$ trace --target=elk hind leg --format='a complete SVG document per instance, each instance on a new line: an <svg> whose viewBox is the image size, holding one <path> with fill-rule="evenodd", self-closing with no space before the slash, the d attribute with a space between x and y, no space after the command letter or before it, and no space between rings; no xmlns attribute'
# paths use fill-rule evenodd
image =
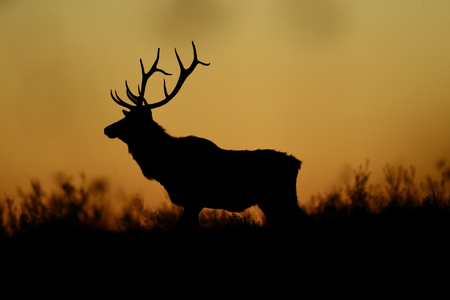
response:
<svg viewBox="0 0 450 300"><path fill-rule="evenodd" d="M259 203L258 206L264 214L268 223L270 227L278 228L278 227L282 226L283 222L283 219L280 213L280 212L279 208L272 204L263 202L264 203Z"/></svg>
<svg viewBox="0 0 450 300"><path fill-rule="evenodd" d="M270 227L271 226L276 228L291 229L305 229L314 223L314 220L300 208L296 202L291 201L284 203L264 203L258 204L259 207L265 215Z"/></svg>

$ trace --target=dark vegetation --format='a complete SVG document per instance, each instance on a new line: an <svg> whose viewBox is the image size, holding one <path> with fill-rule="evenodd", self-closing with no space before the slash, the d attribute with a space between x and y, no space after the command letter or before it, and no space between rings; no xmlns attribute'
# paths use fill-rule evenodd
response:
<svg viewBox="0 0 450 300"><path fill-rule="evenodd" d="M18 198L6 195L0 202L0 237L5 238L23 238L65 236L93 233L97 234L109 232L114 233L147 232L145 233L163 232L169 234L179 218L182 209L172 205L166 205L157 210L150 210L144 207L143 199L139 196L134 196L119 214L112 212L109 196L109 185L106 179L95 179L87 182L85 176L81 175L81 182L77 187L72 177L60 173L56 178L58 190L51 193L44 192L38 181L31 181L31 191L18 190ZM317 221L317 226L330 228L345 226L350 230L354 224L366 228L373 225L380 229L387 226L402 227L407 231L413 227L422 228L431 228L444 230L450 223L450 168L445 168L445 163L440 163L441 177L438 181L428 176L418 187L415 183L415 168L406 169L389 165L384 168L385 179L384 186L379 184L375 185L368 183L370 175L367 162L365 167L360 166L354 173L353 182L346 182L344 188L336 188L325 195L319 194L311 197L311 204L302 208ZM231 213L220 210L207 210L201 214L200 231L216 231L243 230L270 231L264 222L256 219L249 210L242 213Z"/></svg>
<svg viewBox="0 0 450 300"><path fill-rule="evenodd" d="M49 194L44 191L38 181L31 181L31 191L25 192L19 188L18 192L19 200L7 195L0 205L0 235L4 238L28 238L66 236L85 234L116 233L124 234L132 232L143 232L150 233L159 232L170 233L180 217L182 209L174 205L166 205L157 210L150 210L144 207L144 200L139 196L132 197L119 214L112 212L110 199L108 197L108 182L104 179L96 179L86 184L85 176L81 175L82 183L78 186L73 183L73 178L59 173L57 180L59 189ZM231 213L221 210L209 210L202 213L200 224L202 228L208 230L257 228L261 226L261 222L254 219L250 212L236 213Z"/></svg>
<svg viewBox="0 0 450 300"><path fill-rule="evenodd" d="M450 220L450 194L448 188L450 181L450 168L444 168L445 164L440 163L441 175L440 180L434 180L428 175L418 188L415 183L415 169L412 165L409 169L387 165L383 168L385 179L384 185L369 185L368 161L363 169L362 165L354 173L354 183L346 183L345 188L337 189L323 196L319 194L312 197L312 204L309 210L311 215L321 223L364 226L374 226L378 229L388 227L397 229L402 228L409 232L414 227L415 229L424 228L439 230L444 230Z"/></svg>
<svg viewBox="0 0 450 300"><path fill-rule="evenodd" d="M79 186L68 176L58 176L58 190L51 193L44 192L38 181L32 181L30 191L19 190L17 197L7 196L0 202L0 235L1 251L6 251L3 257L14 265L38 265L46 268L50 265L62 272L83 266L87 270L93 268L108 275L146 269L146 275L184 282L181 277L172 278L176 269L189 278L189 270L201 268L202 272L196 280L207 282L217 280L208 274L232 274L227 280L253 280L260 283L272 276L285 280L342 280L342 273L351 272L352 281L362 276L374 276L383 268L395 266L396 272L417 274L418 270L441 265L443 257L448 257L450 224L450 169L442 162L437 164L442 176L437 180L427 177L425 181L416 186L414 167L408 169L388 165L384 168L385 180L383 184L369 184L370 173L367 164L355 171L353 181L324 195L312 196L311 206L302 208L317 221L315 225L301 230L274 230L254 218L250 212L238 213L208 210L200 215L200 230L195 233L182 233L172 230L182 211L175 206L166 206L156 210L148 210L139 196L133 197L120 213L112 213L107 181L102 179L87 181L84 176ZM383 278L394 276L391 272L385 273Z"/></svg>

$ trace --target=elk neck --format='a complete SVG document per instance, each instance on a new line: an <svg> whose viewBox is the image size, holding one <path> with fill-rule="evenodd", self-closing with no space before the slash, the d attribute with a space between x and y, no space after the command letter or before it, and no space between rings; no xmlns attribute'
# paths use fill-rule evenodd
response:
<svg viewBox="0 0 450 300"><path fill-rule="evenodd" d="M141 128L138 133L134 135L125 142L128 146L129 153L132 155L133 159L137 162L145 176L149 179L155 179L154 173L159 173L160 171L166 163L174 143L178 139L168 134L163 127L152 120L146 128Z"/></svg>

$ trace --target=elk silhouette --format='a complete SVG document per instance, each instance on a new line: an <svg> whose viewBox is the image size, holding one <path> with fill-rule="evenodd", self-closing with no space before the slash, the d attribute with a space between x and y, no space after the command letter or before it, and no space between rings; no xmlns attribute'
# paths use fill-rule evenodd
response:
<svg viewBox="0 0 450 300"><path fill-rule="evenodd" d="M144 97L148 79L156 72L172 75L157 67L160 52L158 48L156 60L150 70L146 73L141 59L142 82L137 95L133 94L125 81L127 98L135 105L127 103L111 91L111 97L118 104L130 110L122 110L126 117L106 127L103 132L111 139L118 138L128 145L129 152L140 167L145 177L150 180L154 179L164 187L173 203L185 209L176 227L187 229L198 228L198 215L203 208L222 209L233 212L240 212L254 205L258 205L270 225L293 224L303 223L309 216L301 210L297 203L296 182L301 162L294 157L285 153L269 150L239 151L222 149L209 140L193 136L179 137L172 137L158 124L153 120L152 109L165 105L177 94L187 78L194 70L198 64L208 66L209 64L198 60L195 46L192 41L194 59L190 66L185 69L176 50L175 52L180 68L179 78L173 91L169 94L164 80L164 89L165 99L149 105Z"/></svg>

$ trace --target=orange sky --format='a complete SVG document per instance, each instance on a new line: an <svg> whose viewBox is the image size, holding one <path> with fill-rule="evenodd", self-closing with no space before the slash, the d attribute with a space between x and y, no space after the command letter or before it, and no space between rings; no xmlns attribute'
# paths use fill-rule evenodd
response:
<svg viewBox="0 0 450 300"><path fill-rule="evenodd" d="M178 68L174 52L175 46L186 65L192 61L191 41L195 41L200 60L211 63L209 67L199 66L185 83L181 91L171 103L154 111L154 119L175 136L194 135L206 138L227 149L248 149L267 148L289 152L304 162L298 180L299 202L307 203L312 194L329 190L349 178L350 171L369 160L373 184L382 179L382 167L387 163L417 168L417 180L423 180L426 175L438 176L434 163L450 155L450 1L334 1L330 0L300 1L277 0L267 1L192 0L162 1L30 1L0 1L0 75L2 96L0 103L0 191L13 195L17 187L28 188L30 178L36 178L50 186L53 172L62 171L75 175L84 171L88 177L107 176L114 190L121 188L128 193L141 193L150 206L166 201L166 193L157 183L147 181L127 151L126 145L118 140L109 140L103 133L104 127L122 118L121 108L110 99L109 92L113 88L124 97L126 79L134 90L140 82L139 57L149 69L155 58L157 49L161 48L160 68L177 75ZM163 94L162 76L156 76L148 86L147 99L160 100ZM176 75L167 80L169 91L176 81Z"/></svg>

